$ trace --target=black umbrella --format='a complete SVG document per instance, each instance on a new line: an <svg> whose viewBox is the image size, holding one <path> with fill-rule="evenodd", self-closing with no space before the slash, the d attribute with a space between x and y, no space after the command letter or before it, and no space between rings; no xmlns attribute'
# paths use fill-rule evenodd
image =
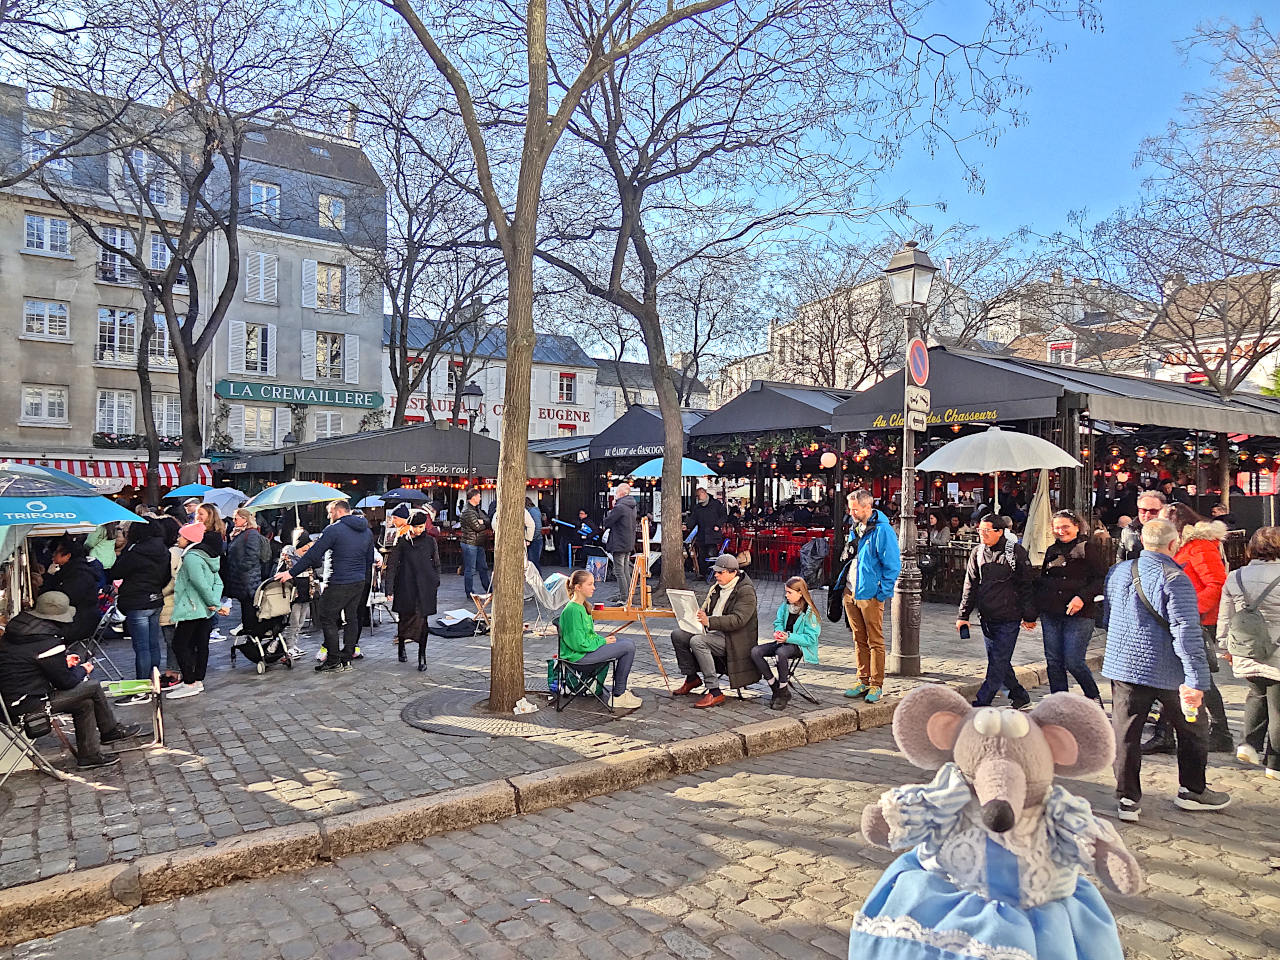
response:
<svg viewBox="0 0 1280 960"><path fill-rule="evenodd" d="M405 503L406 504L419 505L427 503L429 498L422 490L400 487L380 495L384 503L391 504Z"/></svg>

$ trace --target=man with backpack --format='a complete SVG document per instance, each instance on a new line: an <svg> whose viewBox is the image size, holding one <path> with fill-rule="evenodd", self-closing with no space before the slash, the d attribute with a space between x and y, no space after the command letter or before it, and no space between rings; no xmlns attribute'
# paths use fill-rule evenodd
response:
<svg viewBox="0 0 1280 960"><path fill-rule="evenodd" d="M1173 804L1183 810L1220 810L1229 804L1230 796L1207 786L1208 723L1197 715L1210 679L1195 589L1173 557L1180 534L1171 522L1155 518L1144 523L1141 533L1143 551L1137 559L1116 564L1108 574L1105 587L1107 640L1102 674L1112 681L1113 723L1117 742L1115 764L1118 819L1137 823L1141 810L1141 734L1153 702L1160 701L1162 714L1172 719L1177 741L1179 788Z"/></svg>

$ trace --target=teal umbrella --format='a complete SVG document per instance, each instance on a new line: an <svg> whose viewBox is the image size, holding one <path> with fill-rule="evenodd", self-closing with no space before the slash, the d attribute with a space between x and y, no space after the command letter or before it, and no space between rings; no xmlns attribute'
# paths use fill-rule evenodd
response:
<svg viewBox="0 0 1280 960"><path fill-rule="evenodd" d="M206 493L214 488L208 485L197 483L190 483L171 489L162 499L183 499L202 496Z"/></svg>
<svg viewBox="0 0 1280 960"><path fill-rule="evenodd" d="M681 458L681 476L717 476L717 472L704 463L687 458ZM659 457L646 462L629 474L636 478L660 478L662 471L663 458Z"/></svg>
<svg viewBox="0 0 1280 960"><path fill-rule="evenodd" d="M295 480L279 484L263 491L243 505L244 509L254 512L270 509L280 509L308 504L344 500L348 499L348 495L324 484L316 482Z"/></svg>

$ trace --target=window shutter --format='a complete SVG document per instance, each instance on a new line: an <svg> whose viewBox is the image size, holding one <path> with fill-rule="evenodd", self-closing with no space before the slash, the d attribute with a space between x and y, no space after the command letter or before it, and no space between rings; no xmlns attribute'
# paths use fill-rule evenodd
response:
<svg viewBox="0 0 1280 960"><path fill-rule="evenodd" d="M278 256L274 254L263 255L262 278L264 301L275 304L278 299Z"/></svg>
<svg viewBox="0 0 1280 960"><path fill-rule="evenodd" d="M344 379L347 384L358 384L360 379L359 370L359 350L360 344L358 335L352 334L344 334Z"/></svg>
<svg viewBox="0 0 1280 960"><path fill-rule="evenodd" d="M360 313L361 308L360 303L361 295L360 272L357 265L347 265L344 271L345 293L345 312L356 314Z"/></svg>
<svg viewBox="0 0 1280 960"><path fill-rule="evenodd" d="M285 442L284 436L292 431L292 414L289 406L279 406L275 408L274 421L274 446L278 448L283 447Z"/></svg>
<svg viewBox="0 0 1280 960"><path fill-rule="evenodd" d="M245 430L245 407L241 404L231 404L227 424L229 437L230 436L233 448L239 450L244 448Z"/></svg>
<svg viewBox="0 0 1280 960"><path fill-rule="evenodd" d="M315 330L304 328L301 332L301 378L306 381L312 381L316 380L317 347Z"/></svg>
<svg viewBox="0 0 1280 960"><path fill-rule="evenodd" d="M305 259L302 262L302 278L301 282L302 306L306 308L315 308L317 304L317 292L316 288L317 278L317 261Z"/></svg>
<svg viewBox="0 0 1280 960"><path fill-rule="evenodd" d="M233 320L229 322L228 333L228 372L235 374L245 374L246 322Z"/></svg>
<svg viewBox="0 0 1280 960"><path fill-rule="evenodd" d="M267 361L267 375L274 378L277 374L276 359L277 348L276 325L267 323L264 327L267 340L267 347L266 351Z"/></svg>
<svg viewBox="0 0 1280 960"><path fill-rule="evenodd" d="M258 300L262 298L262 277L263 255L255 252L249 252L246 258L246 283L245 298L251 300Z"/></svg>

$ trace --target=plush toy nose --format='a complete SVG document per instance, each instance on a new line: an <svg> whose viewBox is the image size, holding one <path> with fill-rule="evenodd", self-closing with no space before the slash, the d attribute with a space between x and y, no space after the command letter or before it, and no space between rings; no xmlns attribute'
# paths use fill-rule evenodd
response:
<svg viewBox="0 0 1280 960"><path fill-rule="evenodd" d="M1006 832L1014 826L1015 818L1013 808L1006 800L996 799L988 802L982 808L982 819L985 826L992 831L1001 833Z"/></svg>

